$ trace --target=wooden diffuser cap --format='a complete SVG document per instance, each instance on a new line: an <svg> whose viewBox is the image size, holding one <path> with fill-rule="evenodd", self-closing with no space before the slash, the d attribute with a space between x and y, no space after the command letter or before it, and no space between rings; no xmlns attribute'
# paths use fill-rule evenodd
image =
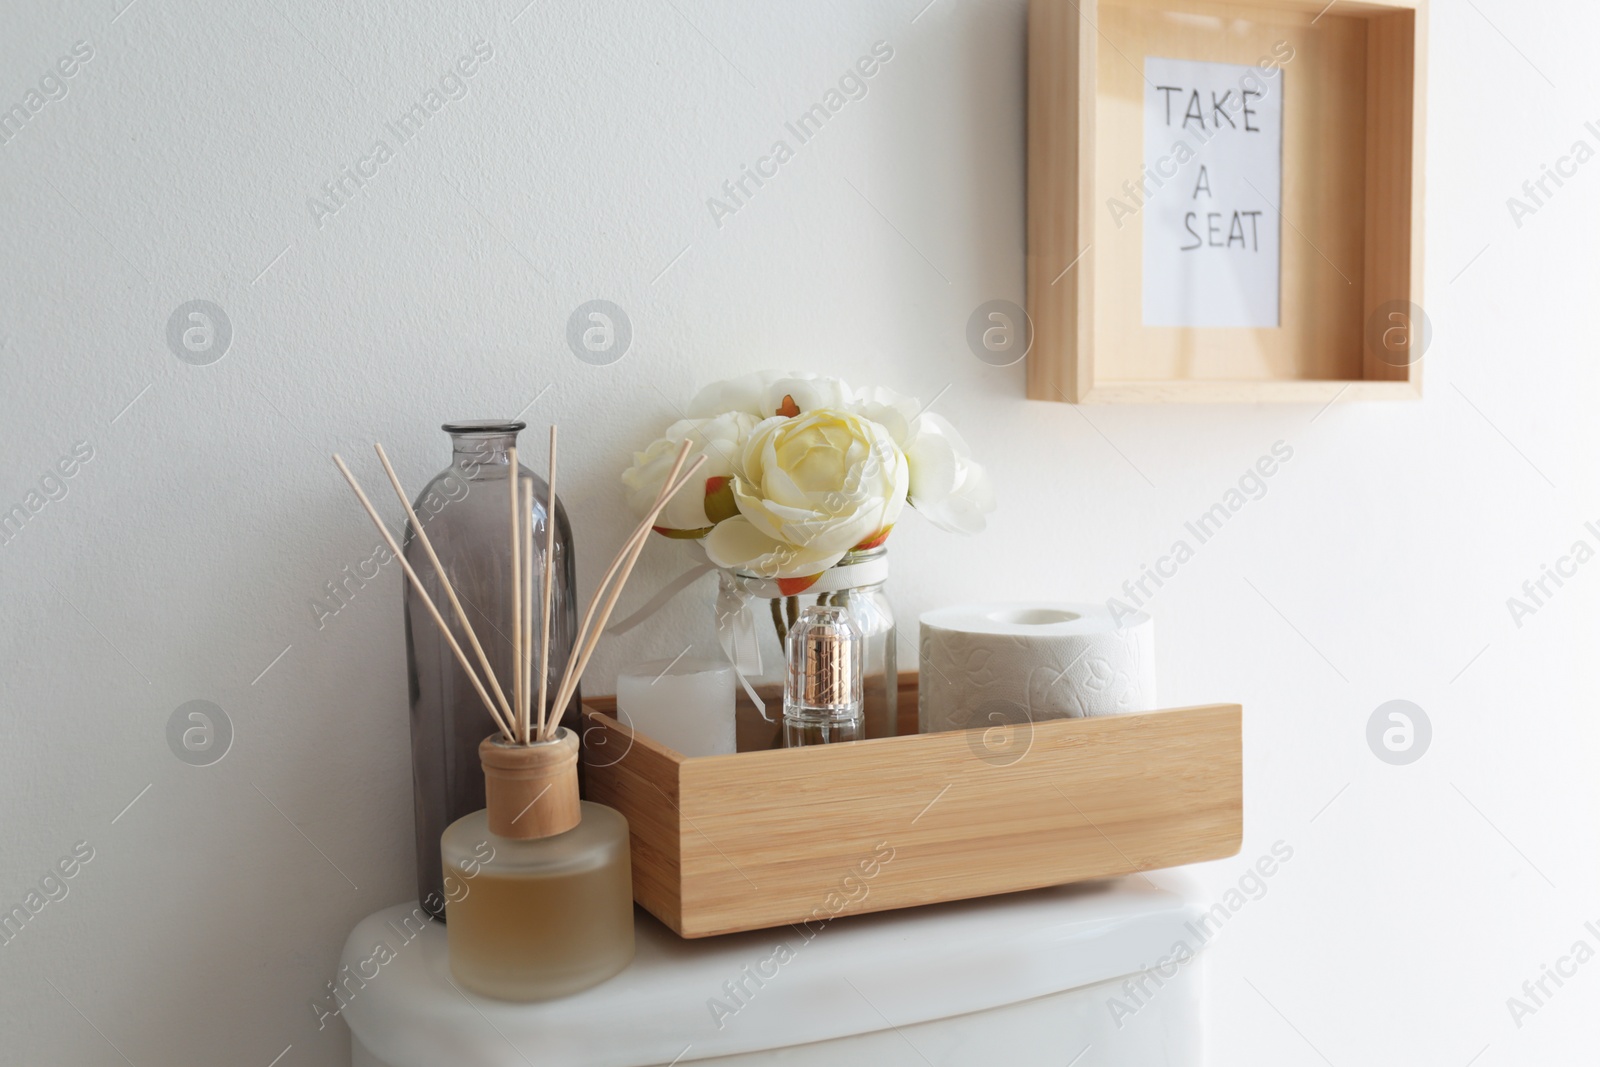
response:
<svg viewBox="0 0 1600 1067"><path fill-rule="evenodd" d="M524 745L508 744L499 733L486 738L478 747L485 778L487 819L490 832L505 838L526 840L549 837L577 827L581 819L577 772L578 743L576 735L563 727L551 741Z"/></svg>

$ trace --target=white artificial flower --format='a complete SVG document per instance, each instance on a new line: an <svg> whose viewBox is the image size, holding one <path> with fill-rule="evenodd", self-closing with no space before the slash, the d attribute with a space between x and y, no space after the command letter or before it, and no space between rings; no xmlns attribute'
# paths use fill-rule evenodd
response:
<svg viewBox="0 0 1600 1067"><path fill-rule="evenodd" d="M937 414L923 413L914 421L914 434L905 449L910 470L909 503L941 529L966 534L974 534L984 530L987 514L995 509L995 497L988 475L973 458L964 440L946 420Z"/></svg>
<svg viewBox="0 0 1600 1067"><path fill-rule="evenodd" d="M938 527L955 533L974 534L985 529L985 516L995 508L993 488L984 469L973 460L966 442L944 417L923 411L921 403L881 386L861 389L851 409L884 427L906 455L910 470L909 503Z"/></svg>
<svg viewBox="0 0 1600 1067"><path fill-rule="evenodd" d="M716 525L705 539L706 555L717 565L770 578L787 579L813 577L837 563L851 549L885 535L904 507L909 479L906 456L883 427L852 412L825 408L792 417L778 416L762 421L750 434L735 466L734 493L739 515Z"/></svg>
<svg viewBox="0 0 1600 1067"><path fill-rule="evenodd" d="M688 414L693 418L709 417L734 410L765 419L780 415L796 415L824 408L848 410L853 399L852 389L841 379L798 372L763 371L712 384L701 391L689 405Z"/></svg>
<svg viewBox="0 0 1600 1067"><path fill-rule="evenodd" d="M634 466L622 475L631 507L647 513L674 459L679 442L691 434L708 459L703 492L681 491L662 514L655 529L673 537L703 537L722 525L713 557L740 561L724 565L784 578L815 574L863 540L885 535L892 518L851 542L863 521L858 503L842 498L838 509L818 508L785 472L784 462L798 462L810 469L850 452L831 443L839 434L831 419L840 419L864 440L887 441L889 445L865 445L867 453L894 451L898 462L881 464L906 483L892 505L895 516L906 501L942 529L969 534L981 531L995 503L991 482L961 437L943 417L925 412L920 401L880 386L854 390L842 379L801 372L763 371L706 386L689 405L690 417L671 426L666 436L635 456ZM749 447L758 428L771 448L781 436L786 448L811 449L817 440L829 442L815 453L767 463ZM867 491L860 477L848 490L828 487L818 491L849 495ZM815 415L830 417L806 422L804 430L782 424ZM773 478L770 491L762 478Z"/></svg>
<svg viewBox="0 0 1600 1067"><path fill-rule="evenodd" d="M918 400L882 386L864 387L852 395L847 408L882 425L904 452L915 435L917 420L923 406Z"/></svg>
<svg viewBox="0 0 1600 1067"><path fill-rule="evenodd" d="M702 537L711 527L735 514L731 481L735 462L758 418L741 412L727 412L714 417L680 420L669 427L665 436L634 455L634 464L621 475L629 505L640 515L648 514L668 476L682 442L689 438L695 444L685 462L685 469L701 453L707 458L697 481L685 485L658 516L654 529L671 537Z"/></svg>

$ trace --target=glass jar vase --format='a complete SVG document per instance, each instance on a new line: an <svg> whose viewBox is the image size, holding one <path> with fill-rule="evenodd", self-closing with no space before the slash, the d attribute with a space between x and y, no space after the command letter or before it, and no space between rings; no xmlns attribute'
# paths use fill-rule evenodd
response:
<svg viewBox="0 0 1600 1067"><path fill-rule="evenodd" d="M444 424L453 446L452 463L424 488L413 505L508 699L513 691L513 590L510 549L509 452L525 422L473 421ZM443 921L445 902L440 836L449 825L486 805L484 779L479 759L479 742L498 729L419 597L406 582L404 602L408 664L419 900L426 911ZM575 573L571 527L557 499L548 694L552 701L577 632ZM522 523L531 523L533 548L533 604L541 605L548 485L519 462ZM436 571L409 522L402 550L464 649L471 647L453 614ZM567 728L578 731L578 694L558 716Z"/></svg>
<svg viewBox="0 0 1600 1067"><path fill-rule="evenodd" d="M776 580L736 571L720 571L716 622L724 649L750 684L781 684L785 673L788 632L808 606L845 607L862 633L865 721L867 737L894 736L898 731L898 671L896 626L892 607L884 587L889 572L886 546L850 552L801 593L785 594ZM768 703L767 714L775 720L781 715L781 697Z"/></svg>

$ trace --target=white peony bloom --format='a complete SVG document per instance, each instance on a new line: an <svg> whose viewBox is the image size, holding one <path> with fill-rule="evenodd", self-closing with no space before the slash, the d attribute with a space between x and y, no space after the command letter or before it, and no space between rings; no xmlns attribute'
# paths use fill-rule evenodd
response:
<svg viewBox="0 0 1600 1067"><path fill-rule="evenodd" d="M846 408L882 425L904 451L915 435L917 419L924 405L915 399L881 386L865 387L853 394Z"/></svg>
<svg viewBox="0 0 1600 1067"><path fill-rule="evenodd" d="M795 415L823 408L849 410L854 396L848 384L841 379L796 372L763 371L706 386L689 405L688 414L695 418L712 416L732 411L744 412L763 420L779 415Z"/></svg>
<svg viewBox="0 0 1600 1067"><path fill-rule="evenodd" d="M910 470L909 503L936 525L951 532L974 534L984 530L987 514L995 509L995 496L987 473L973 459L964 439L944 418L931 413L923 413L914 421L914 433L905 450Z"/></svg>
<svg viewBox="0 0 1600 1067"><path fill-rule="evenodd" d="M718 564L785 579L813 576L859 544L883 536L907 501L942 529L969 534L981 531L995 502L991 483L959 434L943 417L925 412L920 401L880 386L854 390L842 379L801 372L763 371L705 387L689 406L690 417L671 426L666 436L634 456L634 466L622 475L631 507L647 513L684 438L692 436L707 459L703 492L687 486L665 509L655 529L671 537L707 538L707 551ZM877 453L887 458L867 463Z"/></svg>
<svg viewBox="0 0 1600 1067"><path fill-rule="evenodd" d="M883 387L862 388L850 409L884 427L906 455L910 470L909 503L935 525L952 532L974 534L985 529L985 516L995 508L994 491L986 473L973 459L964 438L940 415L925 412L916 400Z"/></svg>
<svg viewBox="0 0 1600 1067"><path fill-rule="evenodd" d="M670 501L658 517L654 529L673 537L701 537L719 522L736 514L731 483L735 463L749 434L759 421L755 416L739 412L729 412L712 417L681 420L671 425L665 436L634 455L634 464L621 475L629 505L640 515L648 514L667 478L682 442L689 438L695 445L686 459L685 467L701 454L706 455L706 464L700 469L703 482L686 484Z"/></svg>
<svg viewBox="0 0 1600 1067"><path fill-rule="evenodd" d="M739 515L716 525L704 541L707 554L714 564L774 579L812 578L836 563L854 547L880 538L896 520L905 503L909 477L906 456L883 427L852 412L822 408L794 417L778 416L764 420L751 432L735 465L734 495Z"/></svg>

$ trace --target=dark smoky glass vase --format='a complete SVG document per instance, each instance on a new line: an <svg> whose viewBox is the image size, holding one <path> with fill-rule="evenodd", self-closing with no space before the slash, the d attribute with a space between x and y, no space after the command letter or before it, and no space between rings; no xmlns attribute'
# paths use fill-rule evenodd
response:
<svg viewBox="0 0 1600 1067"><path fill-rule="evenodd" d="M424 488L413 505L509 702L513 698L513 589L510 548L509 452L524 422L462 422L443 425L453 442L452 463ZM407 644L419 902L431 915L443 921L445 900L440 836L453 821L485 807L485 790L478 745L498 729L423 603L407 582L404 604ZM570 523L558 499L556 506L551 624L547 701L552 701L576 635L575 565ZM548 484L520 462L519 500L523 523L531 522L533 549L533 672L537 671L548 496ZM447 621L470 662L477 666L477 658L449 603L434 567L408 522L403 553ZM579 697L576 693L559 718L577 733ZM529 704L537 701L537 677Z"/></svg>

